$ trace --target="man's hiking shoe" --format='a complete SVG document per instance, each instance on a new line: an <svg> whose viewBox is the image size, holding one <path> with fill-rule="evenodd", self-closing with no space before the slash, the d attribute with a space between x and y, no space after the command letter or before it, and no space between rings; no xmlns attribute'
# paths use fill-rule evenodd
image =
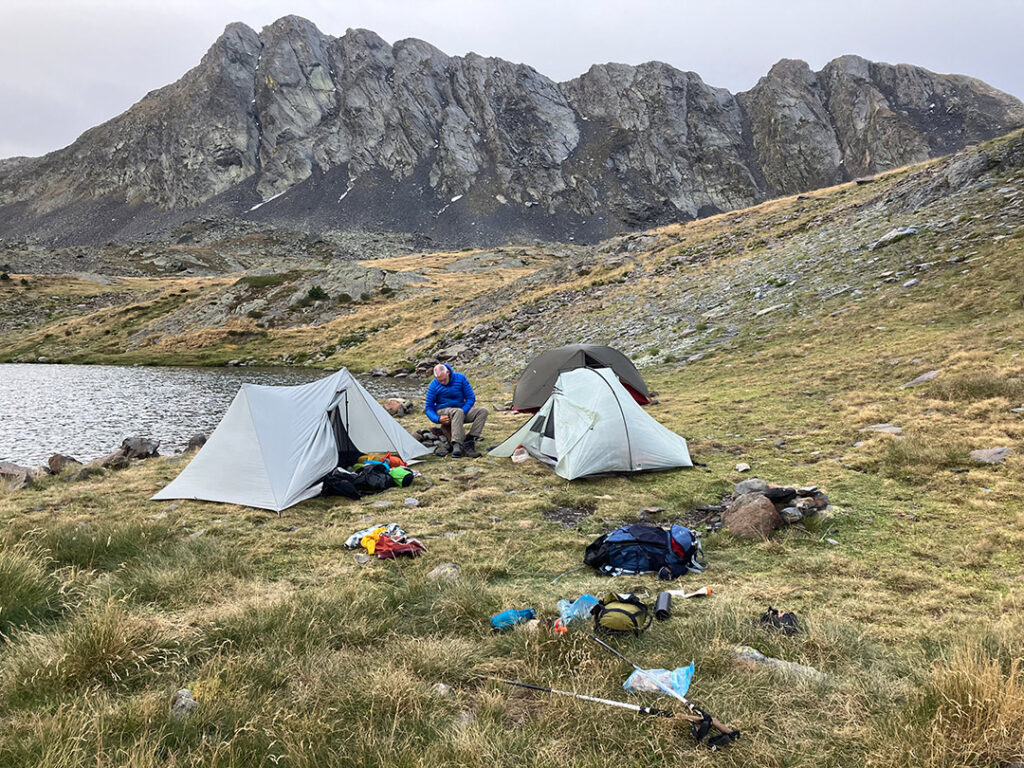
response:
<svg viewBox="0 0 1024 768"><path fill-rule="evenodd" d="M475 446L475 441L472 439L467 439L463 452L466 457L473 458L479 458L481 455Z"/></svg>
<svg viewBox="0 0 1024 768"><path fill-rule="evenodd" d="M462 443L453 443L451 454L452 458L459 458L464 455Z"/></svg>

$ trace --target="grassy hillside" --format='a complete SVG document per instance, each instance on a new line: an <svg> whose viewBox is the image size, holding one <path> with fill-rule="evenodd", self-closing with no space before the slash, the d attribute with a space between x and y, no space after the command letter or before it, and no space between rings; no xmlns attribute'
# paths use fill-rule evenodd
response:
<svg viewBox="0 0 1024 768"><path fill-rule="evenodd" d="M0 336L3 359L214 363L287 359L330 367L399 366L459 342L483 402L500 404L526 356L546 345L580 340L610 341L630 352L660 397L651 414L688 438L702 470L565 482L533 462L430 460L421 467L428 481L360 503L315 499L277 516L229 505L146 502L188 459L153 460L105 477L70 482L57 477L0 498L0 721L0 765L568 765L1008 766L1024 760L1024 414L1013 412L1024 404L1024 137L1019 133L956 157L850 185L607 243L598 248L539 247L483 253L416 254L369 262L394 289L339 302L336 292L297 307L312 285L331 285L331 265L305 262L219 278L141 278L108 286L67 279L33 291L34 275L0 285L2 299L31 321ZM710 599L675 604L673 618L619 647L645 667L697 666L691 695L745 735L724 754L695 749L681 724L499 686L479 676L498 675L595 695L672 706L620 690L630 669L577 632L492 634L486 620L503 608L532 606L550 617L558 599L610 588L658 593L653 576L604 581L581 569L550 585L594 537L656 505L662 524L677 519L704 529L706 507L731 490L740 460L772 483L821 486L834 503L829 513L756 544L718 532L704 536L709 570L673 586L713 588ZM358 563L341 543L370 522L397 521L429 547L417 561ZM737 666L731 650L739 643L825 672L823 683ZM761 631L755 621L769 604L798 612L808 631L789 639ZM168 715L171 696L189 686L201 706L182 721ZM1003 465L973 463L971 449L1011 447ZM497 411L487 437L508 435L522 419ZM426 575L443 561L461 564L457 582L436 582ZM212 304L225 319L215 328L188 324ZM872 248L884 234L903 225L918 233ZM900 426L900 436L860 431L879 422ZM249 317L252 292L261 292L263 317ZM935 377L914 387L902 386L930 370Z"/></svg>

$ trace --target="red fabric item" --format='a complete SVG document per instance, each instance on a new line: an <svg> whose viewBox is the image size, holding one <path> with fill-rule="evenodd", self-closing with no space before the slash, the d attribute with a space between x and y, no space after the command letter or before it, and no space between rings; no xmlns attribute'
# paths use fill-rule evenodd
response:
<svg viewBox="0 0 1024 768"><path fill-rule="evenodd" d="M406 555L410 557L415 557L426 551L425 546L419 541L415 539L409 538L401 542L395 541L385 534L380 536L376 544L375 553L379 559L393 559L400 555Z"/></svg>

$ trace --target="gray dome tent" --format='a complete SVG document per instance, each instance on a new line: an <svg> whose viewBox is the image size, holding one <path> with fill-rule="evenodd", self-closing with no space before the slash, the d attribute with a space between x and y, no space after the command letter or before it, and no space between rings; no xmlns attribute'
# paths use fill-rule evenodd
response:
<svg viewBox="0 0 1024 768"><path fill-rule="evenodd" d="M525 412L534 412L544 405L552 393L559 375L563 372L579 368L610 368L638 404L645 405L651 402L651 396L646 384L634 365L624 354L608 346L585 344L572 344L545 351L532 360L518 380L513 397L513 409Z"/></svg>

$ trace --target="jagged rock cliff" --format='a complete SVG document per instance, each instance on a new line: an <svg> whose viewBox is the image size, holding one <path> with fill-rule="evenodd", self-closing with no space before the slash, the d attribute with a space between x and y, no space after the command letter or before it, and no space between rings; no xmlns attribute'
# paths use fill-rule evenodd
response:
<svg viewBox="0 0 1024 768"><path fill-rule="evenodd" d="M598 65L567 83L555 83L527 66L479 56L450 57L425 42L409 39L389 45L371 31L351 30L339 38L324 35L311 23L295 16L282 18L258 34L243 24L231 24L195 69L110 121L88 131L69 147L39 158L0 161L0 235L45 237L56 242L152 235L194 216L237 216L315 231L355 228L425 233L453 243L486 243L526 237L593 240L613 233L750 205L777 195L811 189L949 152L1024 124L1024 104L974 79L843 56L815 73L803 62L782 60L750 91L735 95L662 63Z"/></svg>

